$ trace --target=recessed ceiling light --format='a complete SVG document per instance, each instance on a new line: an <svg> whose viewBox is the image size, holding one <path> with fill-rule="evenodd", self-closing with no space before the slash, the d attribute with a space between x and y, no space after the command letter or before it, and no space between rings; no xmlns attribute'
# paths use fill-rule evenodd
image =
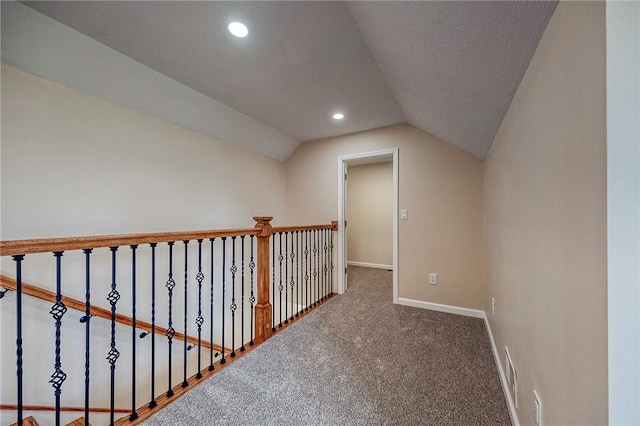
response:
<svg viewBox="0 0 640 426"><path fill-rule="evenodd" d="M342 120L344 118L344 114L340 113L335 113L332 115L333 119L338 120Z"/></svg>
<svg viewBox="0 0 640 426"><path fill-rule="evenodd" d="M249 32L248 29L244 24L240 22L234 21L235 22L231 22L228 26L228 29L232 35L237 36L235 37L243 38L247 36Z"/></svg>

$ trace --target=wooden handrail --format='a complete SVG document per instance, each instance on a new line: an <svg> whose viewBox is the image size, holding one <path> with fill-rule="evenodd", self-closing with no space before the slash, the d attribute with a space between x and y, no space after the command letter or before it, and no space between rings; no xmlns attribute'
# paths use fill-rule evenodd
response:
<svg viewBox="0 0 640 426"><path fill-rule="evenodd" d="M293 232L297 231L316 230L333 229L333 224L323 224L319 225L299 226L290 226L272 227L272 233L283 232Z"/></svg>
<svg viewBox="0 0 640 426"><path fill-rule="evenodd" d="M48 302L55 303L56 299L56 294L50 291L29 283L22 281L22 293ZM86 306L84 302L63 295L62 301L67 307L81 312L85 312ZM111 320L111 311L106 309L91 305L90 310L91 315L105 319ZM14 279L0 274L0 286L12 290L16 290L17 284ZM115 321L128 326L132 326L132 318L118 313L116 313ZM136 328L150 333L152 328L151 324L140 320L136 320ZM156 325L155 332L161 334L166 334L167 329ZM192 344L198 344L198 338L191 336L187 336L187 341ZM184 334L176 332L174 338L180 340L184 340ZM211 343L206 341L201 341L202 347L211 348ZM221 351L222 347L214 343L213 348L217 351ZM231 348L225 348L225 352L231 352Z"/></svg>
<svg viewBox="0 0 640 426"><path fill-rule="evenodd" d="M174 241L180 241L248 235L256 235L258 230L254 228L247 228L243 229L229 229L175 232L95 236L77 237L0 241L0 256L11 256L24 254L45 253L83 249L90 249L152 243L158 243Z"/></svg>
<svg viewBox="0 0 640 426"><path fill-rule="evenodd" d="M23 405L23 411L56 411L56 406L32 405ZM84 412L86 408L82 407L66 406L61 406L59 411L74 412ZM90 407L89 412L104 413L110 413L110 408L106 407ZM17 410L18 407L17 404L0 404L0 410ZM119 408L115 408L113 412L120 413L129 413L132 411L129 409Z"/></svg>

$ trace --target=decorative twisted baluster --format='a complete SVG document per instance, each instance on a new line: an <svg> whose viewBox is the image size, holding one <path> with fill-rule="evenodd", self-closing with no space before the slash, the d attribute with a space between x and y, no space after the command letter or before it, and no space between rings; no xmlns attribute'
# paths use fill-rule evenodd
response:
<svg viewBox="0 0 640 426"><path fill-rule="evenodd" d="M310 266L309 259L309 232L311 231L306 230L304 235L305 251L304 249L305 258L304 262L305 268L305 306L304 310L307 311L309 310L309 283L310 279L309 272L309 264Z"/></svg>
<svg viewBox="0 0 640 426"><path fill-rule="evenodd" d="M296 265L296 303L298 308L294 316L299 317L301 309L300 296L300 284L301 280L300 269L300 261L302 257L300 256L301 250L300 231L296 231L296 252L298 253Z"/></svg>
<svg viewBox="0 0 640 426"><path fill-rule="evenodd" d="M230 269L232 276L232 285L231 298L232 298L230 306L232 326L232 345L231 350L232 350L230 355L232 358L236 356L235 349L235 313L237 306L235 302L235 279L237 270L235 254L236 252L236 236L232 236L232 263Z"/></svg>
<svg viewBox="0 0 640 426"><path fill-rule="evenodd" d="M272 331L276 331L275 312L275 287L276 289L275 282L275 260L276 262L275 249L276 244L275 241L275 237L271 238L272 250L272 257L271 255L272 263L272 278L271 283L272 295L271 299L272 303Z"/></svg>
<svg viewBox="0 0 640 426"><path fill-rule="evenodd" d="M244 308L245 304L244 302L245 294L245 237L243 234L241 237L241 345L240 352L245 351L244 341L245 321L245 312Z"/></svg>
<svg viewBox="0 0 640 426"><path fill-rule="evenodd" d="M210 364L208 368L209 372L214 370L214 362L213 364L214 352L213 346L214 338L214 248L215 238L210 238L210 243L211 247L210 252L210 344Z"/></svg>
<svg viewBox="0 0 640 426"><path fill-rule="evenodd" d="M23 421L23 350L22 327L22 283L21 276L22 262L24 259L24 255L16 255L11 257L16 263L16 326L16 333L17 337L16 339L17 391L17 423L21 426Z"/></svg>
<svg viewBox="0 0 640 426"><path fill-rule="evenodd" d="M225 364L226 363L225 354L225 301L226 267L226 237L222 237L222 297L221 303L222 325L222 349L221 351L222 355L220 363Z"/></svg>
<svg viewBox="0 0 640 426"><path fill-rule="evenodd" d="M155 310L156 288L156 251L157 243L150 243L151 251L151 326L151 398L148 407L153 408L157 406L157 403L155 399Z"/></svg>
<svg viewBox="0 0 640 426"><path fill-rule="evenodd" d="M285 319L284 323L288 325L288 281L288 255L289 251L288 246L288 232L284 232L285 242L285 253L284 257L285 269L284 279L285 299Z"/></svg>
<svg viewBox="0 0 640 426"><path fill-rule="evenodd" d="M110 424L113 424L115 419L115 372L117 359L119 358L120 354L116 347L115 335L116 319L116 305L121 296L117 290L116 279L116 252L119 247L110 247L111 255L111 261L112 277L111 290L107 298L111 306L111 335L110 350L108 353L106 358L110 365Z"/></svg>
<svg viewBox="0 0 640 426"><path fill-rule="evenodd" d="M61 258L64 252L53 252L56 262L56 299L49 312L55 320L55 354L54 371L49 381L55 390L55 418L56 426L60 426L60 405L61 387L67 376L61 367L61 359L60 355L61 349L61 332L62 318L68 309L62 301L61 284Z"/></svg>
<svg viewBox="0 0 640 426"><path fill-rule="evenodd" d="M168 242L169 252L169 266L168 279L165 285L168 291L168 325L166 333L168 341L168 389L166 393L167 398L174 395L172 388L172 341L175 334L175 329L173 328L172 313L172 306L173 290L176 284L173 278L173 248L175 242Z"/></svg>
<svg viewBox="0 0 640 426"><path fill-rule="evenodd" d="M79 320L85 323L85 369L84 374L85 378L84 401L84 416L86 424L89 424L90 390L90 319L91 315L90 294L90 256L92 252L92 249L84 249L83 252L85 256L85 315Z"/></svg>
<svg viewBox="0 0 640 426"><path fill-rule="evenodd" d="M284 258L282 252L282 232L279 232L279 254L278 258L279 266L279 284L278 288L279 292L279 316L280 320L279 327L281 328L283 327L282 318L282 292L284 288L282 282L282 278L283 268L282 263Z"/></svg>
<svg viewBox="0 0 640 426"><path fill-rule="evenodd" d="M202 315L202 283L205 277L202 271L202 245L203 239L198 239L198 271L196 275L196 279L198 284L198 312L196 322L198 333L198 340L197 371L196 378L198 379L202 378L201 367L201 349L202 343L201 334L202 326L204 322L204 319Z"/></svg>
<svg viewBox="0 0 640 426"><path fill-rule="evenodd" d="M132 261L132 384L131 388L132 402L132 412L128 419L131 421L137 419L138 415L136 411L136 252L139 245L131 245Z"/></svg>
<svg viewBox="0 0 640 426"><path fill-rule="evenodd" d="M290 284L291 292L291 314L289 319L293 322L295 309L294 304L294 289L295 285L294 272L294 264L296 256L295 252L294 235L294 231L291 234L291 251L290 255L291 263Z"/></svg>
<svg viewBox="0 0 640 426"><path fill-rule="evenodd" d="M318 299L318 259L317 236L317 231L313 229L313 237L312 235L313 241L313 276L314 294L312 306L316 306Z"/></svg>
<svg viewBox="0 0 640 426"><path fill-rule="evenodd" d="M324 255L323 264L324 278L323 297L323 301L328 297L328 293L327 289L328 285L328 253L327 232L326 228L323 232Z"/></svg>
<svg viewBox="0 0 640 426"><path fill-rule="evenodd" d="M333 285L332 283L334 266L333 261L333 250L334 246L333 241L333 232L334 231L330 230L330 279L329 287L331 293L333 290Z"/></svg>
<svg viewBox="0 0 640 426"><path fill-rule="evenodd" d="M253 346L254 344L254 328L255 314L254 307L256 299L254 293L254 270L256 265L254 259L254 235L250 235L250 251L251 253L249 265L250 271L250 287L251 287L249 300L250 304L251 315L250 316L251 320L250 331L250 345Z"/></svg>
<svg viewBox="0 0 640 426"><path fill-rule="evenodd" d="M189 241L184 239L183 243L184 247L184 328L183 351L183 381L181 385L183 388L188 386L189 384L187 380L187 352L189 348L187 343L188 329L188 317L187 313L188 307L188 247Z"/></svg>

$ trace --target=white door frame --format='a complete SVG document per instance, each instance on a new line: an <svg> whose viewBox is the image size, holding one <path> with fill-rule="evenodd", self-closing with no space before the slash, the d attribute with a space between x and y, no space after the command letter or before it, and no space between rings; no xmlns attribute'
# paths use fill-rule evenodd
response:
<svg viewBox="0 0 640 426"><path fill-rule="evenodd" d="M345 246L345 229L344 225L346 217L345 212L346 207L345 174L348 164L365 164L378 160L388 158L392 160L393 164L393 193L392 197L393 211L393 230L392 234L393 254L393 303L397 303L398 297L398 201L399 175L398 171L399 151L398 147L384 150L339 156L338 161L338 232L337 236L338 240L338 257L337 261L338 289L338 294L343 294L345 290L345 276L344 272L347 265Z"/></svg>

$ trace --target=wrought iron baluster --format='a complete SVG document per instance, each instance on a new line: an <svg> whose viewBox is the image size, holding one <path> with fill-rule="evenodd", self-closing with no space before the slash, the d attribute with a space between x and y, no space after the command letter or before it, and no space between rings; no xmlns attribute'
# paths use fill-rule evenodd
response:
<svg viewBox="0 0 640 426"><path fill-rule="evenodd" d="M226 237L222 237L222 298L221 305L222 325L222 347L221 352L222 354L220 364L226 364L225 353L225 297L226 259Z"/></svg>
<svg viewBox="0 0 640 426"><path fill-rule="evenodd" d="M334 249L333 240L333 230L330 230L330 281L329 286L331 294L333 291L333 285L332 283L334 266L333 263L333 247Z"/></svg>
<svg viewBox="0 0 640 426"><path fill-rule="evenodd" d="M198 312L196 322L198 333L198 343L197 366L197 371L196 378L198 379L202 378L201 367L201 356L202 340L201 336L202 326L204 322L204 319L202 315L202 283L205 277L202 271L202 245L203 239L198 239L198 271L196 275L196 279L198 284ZM211 345L213 345L213 341L211 341Z"/></svg>
<svg viewBox="0 0 640 426"><path fill-rule="evenodd" d="M293 322L295 309L294 304L294 296L295 292L294 287L295 287L294 272L294 264L296 256L295 253L294 236L294 232L291 232L291 251L290 255L291 263L290 286L291 290L291 315L289 319Z"/></svg>
<svg viewBox="0 0 640 426"><path fill-rule="evenodd" d="M324 283L323 290L323 300L327 299L328 294L327 287L328 279L327 275L328 271L328 257L327 259L328 251L327 236L327 232L326 228L323 232L324 255L323 260Z"/></svg>
<svg viewBox="0 0 640 426"><path fill-rule="evenodd" d="M322 270L323 258L323 254L322 247L323 243L322 238L323 230L317 230L318 238L317 236L318 242L318 291L317 300L319 304L323 299L323 274Z"/></svg>
<svg viewBox="0 0 640 426"><path fill-rule="evenodd" d="M254 326L255 316L254 305L256 300L254 293L254 271L255 267L254 254L254 235L250 235L250 252L251 252L249 265L250 271L250 286L251 288L249 302L250 300L250 316L251 320L250 331L250 345L253 346L254 344Z"/></svg>
<svg viewBox="0 0 640 426"><path fill-rule="evenodd" d="M183 388L188 386L189 384L187 380L187 356L188 346L187 342L188 330L188 272L188 247L189 241L184 239L183 243L184 247L184 328L183 351L183 381L181 385Z"/></svg>
<svg viewBox="0 0 640 426"><path fill-rule="evenodd" d="M156 251L157 243L150 243L151 251L151 293L152 291L151 300L151 372L151 399L148 407L153 408L157 406L157 403L155 399L155 320L156 276Z"/></svg>
<svg viewBox="0 0 640 426"><path fill-rule="evenodd" d="M19 426L21 426L23 422L23 350L22 327L22 282L21 277L22 263L24 259L25 255L15 255L11 257L16 263L16 319L17 325L16 329L17 335L16 341L17 389L17 422Z"/></svg>
<svg viewBox="0 0 640 426"><path fill-rule="evenodd" d="M283 327L282 318L282 293L283 289L282 278L282 263L284 258L282 254L282 232L279 232L279 254L278 258L279 264L279 287L278 285L279 293L279 317L280 321L279 326L281 328Z"/></svg>
<svg viewBox="0 0 640 426"><path fill-rule="evenodd" d="M320 285L320 293L318 293L319 298L320 302L324 300L324 294L326 283L326 277L324 269L325 259L327 253L324 244L324 229L320 229L318 232L318 239L320 242L318 249L320 253L318 257L320 258L319 263L319 269L320 279L319 277Z"/></svg>
<svg viewBox="0 0 640 426"><path fill-rule="evenodd" d="M275 263L276 259L275 252L276 240L274 235L271 239L272 249L272 257L271 255L272 263L272 278L271 283L272 295L271 299L272 305L272 331L276 330L275 323L276 325L275 318L276 318L275 313L275 290L276 286L275 285L276 281L275 276Z"/></svg>
<svg viewBox="0 0 640 426"><path fill-rule="evenodd" d="M56 263L56 295L55 302L52 306L49 312L55 320L55 354L54 371L49 381L55 390L54 392L55 398L55 420L56 426L61 425L60 416L60 404L61 388L63 383L66 379L66 374L62 369L61 358L60 354L61 350L61 332L62 318L68 309L62 301L61 284L61 259L63 252L59 251L53 253Z"/></svg>
<svg viewBox="0 0 640 426"><path fill-rule="evenodd" d="M237 270L235 255L236 251L236 236L232 236L232 263L230 269L232 276L232 288L231 295L232 300L230 306L232 326L231 330L232 332L232 344L230 357L236 357L235 348L235 313L237 306L235 302L235 278Z"/></svg>
<svg viewBox="0 0 640 426"><path fill-rule="evenodd" d="M132 385L131 389L132 401L132 412L128 419L131 421L137 419L138 415L136 411L136 252L139 245L131 245L132 261Z"/></svg>
<svg viewBox="0 0 640 426"><path fill-rule="evenodd" d="M285 318L284 323L288 325L288 281L288 258L289 254L288 245L288 232L284 232L285 242L285 253L284 257L285 269L284 279L285 299Z"/></svg>
<svg viewBox="0 0 640 426"><path fill-rule="evenodd" d="M79 321L85 323L85 369L84 373L85 377L84 402L84 413L85 425L89 424L90 384L90 319L91 315L90 294L90 256L92 252L92 249L84 249L85 259L85 314Z"/></svg>
<svg viewBox="0 0 640 426"><path fill-rule="evenodd" d="M243 234L241 237L241 346L240 351L245 351L244 341L245 321L245 313L244 309L245 303L244 304L245 294L245 237Z"/></svg>
<svg viewBox="0 0 640 426"><path fill-rule="evenodd" d="M316 306L318 299L318 259L317 236L317 231L313 229L313 261L312 259L313 265L313 287L314 285L313 292L314 294L312 306Z"/></svg>
<svg viewBox="0 0 640 426"><path fill-rule="evenodd" d="M296 264L296 299L297 309L295 315L298 318L301 310L300 295L300 284L301 280L300 269L300 263L302 256L300 255L301 251L300 231L296 231L296 250L298 254Z"/></svg>
<svg viewBox="0 0 640 426"><path fill-rule="evenodd" d="M172 314L172 308L173 290L176 284L173 278L173 249L175 242L168 242L169 252L169 268L168 279L165 285L168 291L168 327L166 333L168 341L168 389L165 396L170 397L174 395L172 388L172 341L175 334L175 331L173 327Z"/></svg>
<svg viewBox="0 0 640 426"><path fill-rule="evenodd" d="M214 370L214 365L213 361L214 355L214 350L213 346L214 338L214 269L214 248L215 238L209 238L211 247L210 250L210 364L208 368L209 372Z"/></svg>
<svg viewBox="0 0 640 426"><path fill-rule="evenodd" d="M120 354L116 347L115 335L116 333L116 306L118 301L121 297L117 290L116 277L116 253L119 247L110 247L111 255L111 266L112 278L111 289L107 299L111 306L111 335L110 350L108 353L106 358L110 364L110 424L114 424L115 416L115 371L117 359L119 358Z"/></svg>
<svg viewBox="0 0 640 426"><path fill-rule="evenodd" d="M304 233L304 238L305 248L304 253L305 257L304 261L305 271L305 306L304 310L308 312L309 306L309 248L309 232L307 229Z"/></svg>

